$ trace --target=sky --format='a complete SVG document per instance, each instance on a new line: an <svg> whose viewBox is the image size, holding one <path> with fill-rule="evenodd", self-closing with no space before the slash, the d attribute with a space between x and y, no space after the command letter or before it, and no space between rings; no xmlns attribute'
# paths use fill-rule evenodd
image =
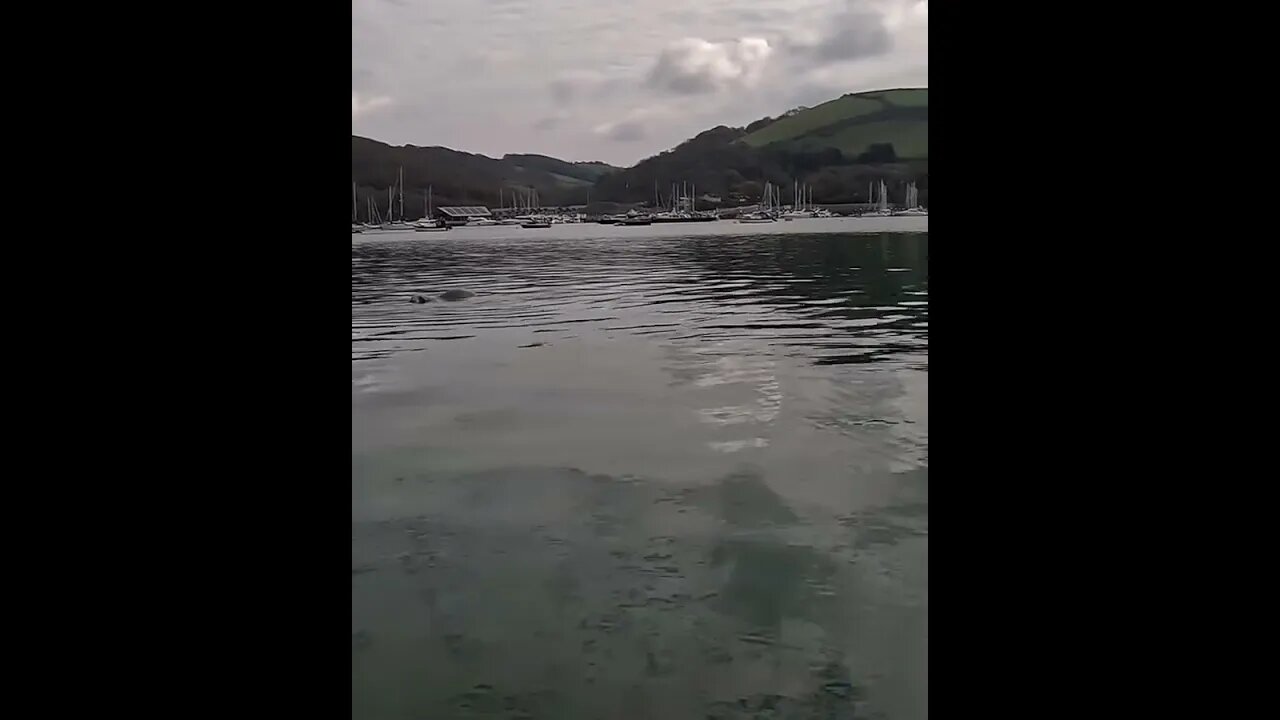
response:
<svg viewBox="0 0 1280 720"><path fill-rule="evenodd" d="M739 126L802 105L815 105L849 92L928 85L928 0L646 0L352 0L352 133L396 145L441 146L498 157L508 153L537 153L574 161L598 160L627 167L717 125Z"/></svg>

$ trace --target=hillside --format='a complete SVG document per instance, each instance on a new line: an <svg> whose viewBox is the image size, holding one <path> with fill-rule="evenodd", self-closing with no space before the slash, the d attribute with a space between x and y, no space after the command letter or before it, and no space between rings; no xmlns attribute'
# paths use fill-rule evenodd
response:
<svg viewBox="0 0 1280 720"><path fill-rule="evenodd" d="M360 215L364 217L368 199L373 199L381 213L386 213L388 187L394 186L400 167L404 173L406 216L419 217L425 205L424 193L430 184L435 205L498 205L500 187L508 204L513 191L537 190L539 198L546 204L584 203L594 183L602 175L619 169L603 163L574 163L539 155L507 155L500 159L438 147L395 146L352 135L352 180L356 183Z"/></svg>
<svg viewBox="0 0 1280 720"><path fill-rule="evenodd" d="M623 170L603 163L570 162L536 154L509 154L500 159L438 147L394 146L352 135L352 176L357 185L362 217L369 197L385 212L388 188L394 185L398 167L404 167L406 215L416 218L425 207L424 189L431 184L436 205L498 205L499 188L509 204L512 191L535 189L544 205L580 204L588 200L625 204L652 203L656 191L666 198L673 183L692 182L706 207L758 202L766 181L781 187L784 202L790 202L793 182L810 184L816 203L865 202L869 183L884 180L895 198L910 180L917 182L922 203L928 203L928 89L898 89L849 94L811 108L798 108L775 118L766 116L742 128L720 126L705 131L678 146Z"/></svg>
<svg viewBox="0 0 1280 720"><path fill-rule="evenodd" d="M815 202L865 202L870 181L886 180L894 195L910 181L917 181L923 203L928 201L928 89L894 89L847 95L811 108L799 108L776 118L762 118L743 128L717 127L623 171L602 176L596 186L595 199L623 202L649 201L653 198L655 182L665 197L671 182L692 181L698 189L722 197L725 204L758 201L766 181L782 187L784 202L790 202L793 181L811 184Z"/></svg>
<svg viewBox="0 0 1280 720"><path fill-rule="evenodd" d="M928 160L928 88L878 91L847 95L771 122L744 137L743 142L757 148L776 146L814 151L830 148L838 149L845 157L856 157L871 150L876 144L893 144L897 159Z"/></svg>
<svg viewBox="0 0 1280 720"><path fill-rule="evenodd" d="M546 156L529 154L508 154L503 157L503 161L520 171L544 171L551 174L563 183L592 185L601 176L618 168L599 162L569 162Z"/></svg>

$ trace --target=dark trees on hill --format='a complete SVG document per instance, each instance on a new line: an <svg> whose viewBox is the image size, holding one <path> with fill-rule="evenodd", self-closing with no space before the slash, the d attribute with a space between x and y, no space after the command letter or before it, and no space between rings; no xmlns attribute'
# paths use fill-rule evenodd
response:
<svg viewBox="0 0 1280 720"><path fill-rule="evenodd" d="M865 151L858 156L858 162L868 164L891 163L897 162L898 158L891 142L882 144L873 144Z"/></svg>

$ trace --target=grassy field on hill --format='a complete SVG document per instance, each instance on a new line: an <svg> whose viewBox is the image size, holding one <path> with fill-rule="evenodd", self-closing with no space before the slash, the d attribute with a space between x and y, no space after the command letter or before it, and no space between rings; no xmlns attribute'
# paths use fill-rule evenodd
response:
<svg viewBox="0 0 1280 720"><path fill-rule="evenodd" d="M855 157L874 144L892 143L898 158L928 159L928 89L897 89L847 95L775 121L745 136L741 141L755 148L771 146L810 151L828 147L838 148L845 156Z"/></svg>

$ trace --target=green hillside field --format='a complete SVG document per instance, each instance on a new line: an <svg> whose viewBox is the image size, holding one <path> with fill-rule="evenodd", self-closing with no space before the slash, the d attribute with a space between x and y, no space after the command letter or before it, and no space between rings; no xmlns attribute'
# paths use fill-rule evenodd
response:
<svg viewBox="0 0 1280 720"><path fill-rule="evenodd" d="M855 157L874 144L892 143L897 157L904 159L928 159L928 93L926 89L899 89L850 94L777 120L745 136L741 141L752 147L761 148L770 146L796 150L812 151L830 147L839 149L845 156Z"/></svg>

